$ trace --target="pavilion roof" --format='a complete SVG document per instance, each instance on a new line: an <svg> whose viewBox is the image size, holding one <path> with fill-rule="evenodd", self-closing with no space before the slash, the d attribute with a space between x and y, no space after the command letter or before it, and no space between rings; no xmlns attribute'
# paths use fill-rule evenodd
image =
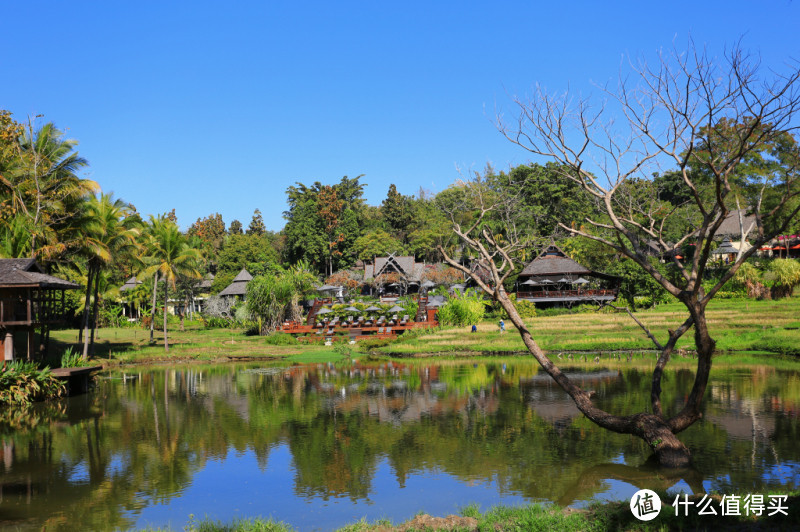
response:
<svg viewBox="0 0 800 532"><path fill-rule="evenodd" d="M242 296L246 294L247 283L253 279L252 275L243 268L230 284L217 295L222 296Z"/></svg>
<svg viewBox="0 0 800 532"><path fill-rule="evenodd" d="M22 258L20 259L0 259L0 287L31 287L61 289L74 289L79 288L79 285L57 277L45 274L34 258Z"/></svg>
<svg viewBox="0 0 800 532"><path fill-rule="evenodd" d="M584 275L592 274L593 272L570 258L555 244L551 244L536 258L527 265L519 275L520 277L529 276Z"/></svg>

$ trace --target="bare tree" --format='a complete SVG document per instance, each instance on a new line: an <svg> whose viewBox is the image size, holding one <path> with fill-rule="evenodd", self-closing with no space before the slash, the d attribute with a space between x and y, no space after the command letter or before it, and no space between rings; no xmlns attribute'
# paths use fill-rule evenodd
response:
<svg viewBox="0 0 800 532"><path fill-rule="evenodd" d="M514 98L519 113L511 122L498 115L498 128L510 141L535 154L555 160L564 179L572 179L599 205L599 215L587 219L584 228L561 226L570 233L598 241L634 261L686 307L689 315L661 342L642 325L660 353L652 377L650 411L622 416L606 412L592 404L591 393L580 388L547 358L516 311L502 286L513 263L508 251L494 236L479 230L481 224L454 224L455 233L491 267L492 282L475 281L505 308L526 345L545 371L570 395L583 414L603 428L640 437L651 446L660 465L678 468L690 464L690 452L676 435L701 418L701 404L710 374L715 343L708 328L705 312L709 302L759 247L783 231L798 212L798 171L796 150L776 171L761 177L762 183L745 183L740 171L745 157L781 136L792 135L797 126L793 120L800 104L800 70L794 64L787 74L771 72L763 77L758 61L735 48L718 63L710 60L705 51L690 46L688 54L661 54L656 65L636 64L621 78L617 89L603 88L604 101L596 108L586 99L548 94L539 88L530 99ZM743 252L711 288L705 290L702 284L717 231L730 212L734 189L748 191L749 210L756 218L753 247ZM661 378L678 339L693 328L697 355L697 370L691 390L677 412L665 412L661 403ZM672 244L665 236L666 223L682 209L668 208L652 191L651 173L666 166L677 167L696 221ZM647 246L653 244L671 260L677 275L667 278L648 259ZM679 260L677 250L693 245L692 255ZM767 189L770 193L769 205L764 199ZM481 210L481 219L491 210Z"/></svg>

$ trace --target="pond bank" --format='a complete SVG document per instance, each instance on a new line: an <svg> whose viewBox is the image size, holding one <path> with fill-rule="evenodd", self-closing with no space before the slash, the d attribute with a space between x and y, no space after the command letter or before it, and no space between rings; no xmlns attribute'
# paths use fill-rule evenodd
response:
<svg viewBox="0 0 800 532"><path fill-rule="evenodd" d="M593 531L619 530L634 531L691 530L735 531L750 530L797 530L800 525L800 496L788 493L785 506L787 515L780 513L769 517L765 511L761 516L733 515L721 516L717 515L701 516L695 512L677 517L671 502L675 498L665 493L658 493L662 501L662 510L653 521L643 522L634 517L627 501L591 505L588 509L562 508L555 505L533 505L514 507L499 506L481 513L475 505L463 508L461 514L438 517L422 514L397 525L387 521L369 523L362 520L334 530L338 532L378 532L447 531L514 530ZM269 519L256 518L223 523L207 519L198 521L190 520L183 530L191 532L265 532L294 532L294 527ZM687 499L696 506L703 500L703 495L692 495ZM712 494L713 503L720 512L721 496Z"/></svg>

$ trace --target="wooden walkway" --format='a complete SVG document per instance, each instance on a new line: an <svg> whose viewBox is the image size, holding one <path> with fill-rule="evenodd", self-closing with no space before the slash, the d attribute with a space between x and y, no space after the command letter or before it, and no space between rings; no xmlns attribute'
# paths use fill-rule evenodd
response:
<svg viewBox="0 0 800 532"><path fill-rule="evenodd" d="M91 374L104 368L101 366L91 366L89 367L59 368L51 370L51 374L57 378L66 381L67 395L75 395L88 392Z"/></svg>

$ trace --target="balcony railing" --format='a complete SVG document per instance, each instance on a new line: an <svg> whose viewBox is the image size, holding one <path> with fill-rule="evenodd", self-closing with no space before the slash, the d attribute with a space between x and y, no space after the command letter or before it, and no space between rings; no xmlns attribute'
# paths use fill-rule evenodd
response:
<svg viewBox="0 0 800 532"><path fill-rule="evenodd" d="M606 298L610 296L616 297L618 291L614 289L597 289L556 290L517 291L517 299L543 299L556 298L560 299L565 298L582 298L588 300L601 297Z"/></svg>
<svg viewBox="0 0 800 532"><path fill-rule="evenodd" d="M33 325L55 323L64 320L64 305L63 290L30 290L26 294L0 298L0 325L8 326L15 325Z"/></svg>

